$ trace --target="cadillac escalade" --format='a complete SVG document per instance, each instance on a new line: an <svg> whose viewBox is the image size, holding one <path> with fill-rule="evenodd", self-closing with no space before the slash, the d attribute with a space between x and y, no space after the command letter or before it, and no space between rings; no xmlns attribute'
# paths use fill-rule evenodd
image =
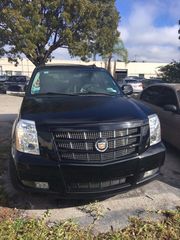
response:
<svg viewBox="0 0 180 240"><path fill-rule="evenodd" d="M120 88L114 79L105 69L94 66L74 65L45 65L35 69L30 80L18 117L14 123L12 133L12 143L10 165L10 174L13 185L17 188L29 191L53 193L58 194L59 197L72 199L97 198L113 195L123 190L131 188L153 178L158 175L165 158L165 148L161 141L161 134L160 123L158 117L154 112L144 105L136 100L127 96L131 92L127 85Z"/></svg>

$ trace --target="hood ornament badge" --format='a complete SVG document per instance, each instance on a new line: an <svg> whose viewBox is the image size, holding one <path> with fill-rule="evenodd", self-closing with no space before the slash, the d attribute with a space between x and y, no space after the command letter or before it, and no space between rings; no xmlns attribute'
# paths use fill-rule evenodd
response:
<svg viewBox="0 0 180 240"><path fill-rule="evenodd" d="M105 152L107 150L108 146L108 141L105 139L100 139L95 143L95 147L97 151L101 152Z"/></svg>

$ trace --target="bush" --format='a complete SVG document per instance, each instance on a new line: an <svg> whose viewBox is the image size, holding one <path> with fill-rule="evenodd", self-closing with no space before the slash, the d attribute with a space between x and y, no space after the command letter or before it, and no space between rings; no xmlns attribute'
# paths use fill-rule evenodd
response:
<svg viewBox="0 0 180 240"><path fill-rule="evenodd" d="M174 61L169 64L165 66L161 67L160 66L159 72L160 70L160 74L159 76L163 78L165 81L175 83L180 83L180 62L179 62Z"/></svg>

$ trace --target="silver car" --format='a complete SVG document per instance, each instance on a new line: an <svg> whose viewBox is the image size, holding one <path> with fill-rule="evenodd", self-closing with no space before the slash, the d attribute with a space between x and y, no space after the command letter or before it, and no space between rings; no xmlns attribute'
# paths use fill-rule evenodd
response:
<svg viewBox="0 0 180 240"><path fill-rule="evenodd" d="M132 86L133 90L133 93L138 93L142 92L143 88L142 80L138 79L129 78L126 78L123 80L123 84L127 84Z"/></svg>

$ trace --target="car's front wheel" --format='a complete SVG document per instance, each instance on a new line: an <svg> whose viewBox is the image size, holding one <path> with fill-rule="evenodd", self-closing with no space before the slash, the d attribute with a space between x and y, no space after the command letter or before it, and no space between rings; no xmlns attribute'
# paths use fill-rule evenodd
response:
<svg viewBox="0 0 180 240"><path fill-rule="evenodd" d="M11 182L13 186L16 190L20 190L20 186L21 184L19 179L17 173L14 161L12 158L13 157L10 157L9 164L9 175Z"/></svg>

